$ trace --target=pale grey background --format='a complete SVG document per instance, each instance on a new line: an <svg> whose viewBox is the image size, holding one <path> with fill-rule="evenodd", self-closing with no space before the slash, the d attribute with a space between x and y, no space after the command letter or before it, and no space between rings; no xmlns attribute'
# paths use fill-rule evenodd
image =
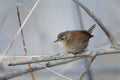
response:
<svg viewBox="0 0 120 80"><path fill-rule="evenodd" d="M54 44L53 42L58 34L59 33L67 30L71 30L80 29L80 25L82 25L87 29L92 25L96 23L83 11L85 10L80 9L81 13L82 14L77 14L79 13L77 9L76 4L71 0L40 0L40 1L37 7L28 21L24 27L24 34L27 47L28 51L28 55L48 55L60 53L64 52L64 50L58 44ZM19 28L16 11L16 5L19 5L20 9L21 19L23 23L23 21L36 1L37 0L0 0L0 50L1 54L2 54L8 45ZM87 6L90 10L94 12L97 17L100 18L107 28L115 37L118 42L119 42L120 38L119 36L120 32L120 27L119 29L120 21L120 9L120 1L118 0L81 0L82 3ZM97 57L92 66L94 80L120 80L120 64L119 62L120 58L120 54L115 54L117 55L109 55ZM51 68L58 72L73 79L77 79L80 73L84 67L83 62L83 60L74 62L61 66L53 68ZM97 24L95 31L93 33L95 37L91 40L89 45L87 49L89 50L90 49L99 48L104 46L109 45L108 39L106 37ZM55 74L45 70L41 71L39 71L35 72L35 74L36 80L64 80L64 79L60 77L55 75ZM16 41L15 43L8 53L8 55L23 55L23 48L21 38L21 36L19 36ZM1 75L16 70L17 70L24 68L20 66L12 67L7 67L7 65L5 61L4 62L5 70L1 70L0 73ZM10 80L31 80L28 78L31 78L29 74L14 78ZM115 68L112 71L111 68ZM81 24L80 19L83 23ZM82 17L79 16L81 15ZM103 68L102 70L100 69Z"/></svg>

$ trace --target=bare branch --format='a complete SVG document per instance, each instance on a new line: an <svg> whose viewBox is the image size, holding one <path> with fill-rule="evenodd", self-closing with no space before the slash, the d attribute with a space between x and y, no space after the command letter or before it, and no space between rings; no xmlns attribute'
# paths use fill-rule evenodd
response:
<svg viewBox="0 0 120 80"><path fill-rule="evenodd" d="M69 54L60 54L59 56L58 54L58 59L57 59L57 55L55 56L44 56L40 57L42 56L39 57L43 63L45 61L56 60L60 60L61 61L56 61L52 61L46 64L46 67L51 67L63 64L76 60L81 58L82 57L93 57L94 55L99 56L100 55L111 54L120 53L120 49L110 48L106 49L101 49L94 51L88 51L84 52L81 54L73 55ZM2 78L6 78L9 79L14 77L19 76L23 74L25 74L29 72L29 69L24 69L26 70L22 70L7 74L2 76ZM29 56L31 57L27 56L23 56L21 57L17 56L16 59L19 58L25 59L29 58L32 59L32 57L33 57L33 60L37 59L38 61L38 57L36 55L36 59L34 55L34 58L33 56ZM34 71L44 69L43 65L42 67L36 67L32 68L33 70ZM9 59L7 58L12 59L16 57L14 56L7 56L5 57L4 55L4 58ZM63 58L61 58L62 59L64 58L65 60L61 60L60 59L60 56L61 55ZM71 58L73 59L68 59ZM15 64L10 64L13 65ZM21 64L16 64L19 65ZM15 59L14 61L16 61ZM37 60L36 62L38 62ZM47 59L48 58L50 59ZM43 59L45 60L42 60Z"/></svg>
<svg viewBox="0 0 120 80"><path fill-rule="evenodd" d="M21 34L23 46L24 48L23 49L25 57L27 55L27 51L26 44L24 37L24 33L22 29L21 30ZM16 6L17 13L19 24L20 28L21 26L21 20L19 10L19 6ZM34 73L33 72L30 64L28 64L29 69L32 79L33 80L35 80Z"/></svg>
<svg viewBox="0 0 120 80"><path fill-rule="evenodd" d="M80 75L80 80L82 80L85 76L89 70L90 67L92 63L96 57L96 55L94 55L91 59L91 60L86 66L84 70Z"/></svg>
<svg viewBox="0 0 120 80"><path fill-rule="evenodd" d="M113 48L120 48L120 47L117 43L112 34L107 30L105 26L101 21L101 20L97 18L97 16L84 5L79 1L81 0L72 0L77 4L81 7L81 8L85 10L88 15L96 22L106 35L108 38Z"/></svg>
<svg viewBox="0 0 120 80"><path fill-rule="evenodd" d="M5 50L3 56L5 56L8 52L10 48L11 48L13 44L16 40L21 31L28 20L31 15L35 9L37 5L39 2L39 0L37 0L35 4L27 16L23 22L23 23L19 29L18 31L13 38L13 39Z"/></svg>
<svg viewBox="0 0 120 80"><path fill-rule="evenodd" d="M4 59L12 59L15 61L12 61L7 65L11 66L20 65L31 63L43 62L57 60L67 59L81 57L79 58L88 57L93 57L96 53L97 57L98 55L102 55L111 54L120 53L120 49L110 48L106 49L101 49L93 51L86 51L80 54L75 54L77 55L71 54L62 54L56 55L50 56L52 55L48 56L4 56L3 60Z"/></svg>
<svg viewBox="0 0 120 80"><path fill-rule="evenodd" d="M23 69L25 70L20 70L12 72L9 73L1 76L0 79L0 80L4 80L13 78L18 76L22 76L21 75L29 73L29 69ZM64 64L74 61L79 59L80 58L76 58L74 59L73 57L72 59L68 59L57 61L52 62L54 61L51 62L48 62L44 65L47 67L52 67ZM35 71L45 69L45 67L43 66L35 66L37 67L32 67L32 70Z"/></svg>

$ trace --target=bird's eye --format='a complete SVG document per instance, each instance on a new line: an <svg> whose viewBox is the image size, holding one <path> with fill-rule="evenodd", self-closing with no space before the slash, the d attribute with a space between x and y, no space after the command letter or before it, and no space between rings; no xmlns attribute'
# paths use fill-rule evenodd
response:
<svg viewBox="0 0 120 80"><path fill-rule="evenodd" d="M64 38L60 39L63 40L64 40Z"/></svg>

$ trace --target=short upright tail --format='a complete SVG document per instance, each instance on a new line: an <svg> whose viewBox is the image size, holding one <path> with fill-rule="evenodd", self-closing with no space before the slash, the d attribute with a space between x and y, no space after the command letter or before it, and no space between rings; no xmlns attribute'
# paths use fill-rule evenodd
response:
<svg viewBox="0 0 120 80"><path fill-rule="evenodd" d="M96 24L92 25L88 30L89 33L91 34L92 33L94 28L95 28Z"/></svg>

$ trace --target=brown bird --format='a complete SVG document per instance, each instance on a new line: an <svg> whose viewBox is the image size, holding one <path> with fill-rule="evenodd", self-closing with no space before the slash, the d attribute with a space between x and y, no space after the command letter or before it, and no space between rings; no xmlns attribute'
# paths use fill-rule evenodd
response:
<svg viewBox="0 0 120 80"><path fill-rule="evenodd" d="M62 43L66 51L72 53L78 53L84 51L84 50L88 45L89 39L93 37L92 33L94 28L95 28L95 24L87 30L80 30L66 31L59 34L58 33L57 40L53 42L58 42Z"/></svg>

